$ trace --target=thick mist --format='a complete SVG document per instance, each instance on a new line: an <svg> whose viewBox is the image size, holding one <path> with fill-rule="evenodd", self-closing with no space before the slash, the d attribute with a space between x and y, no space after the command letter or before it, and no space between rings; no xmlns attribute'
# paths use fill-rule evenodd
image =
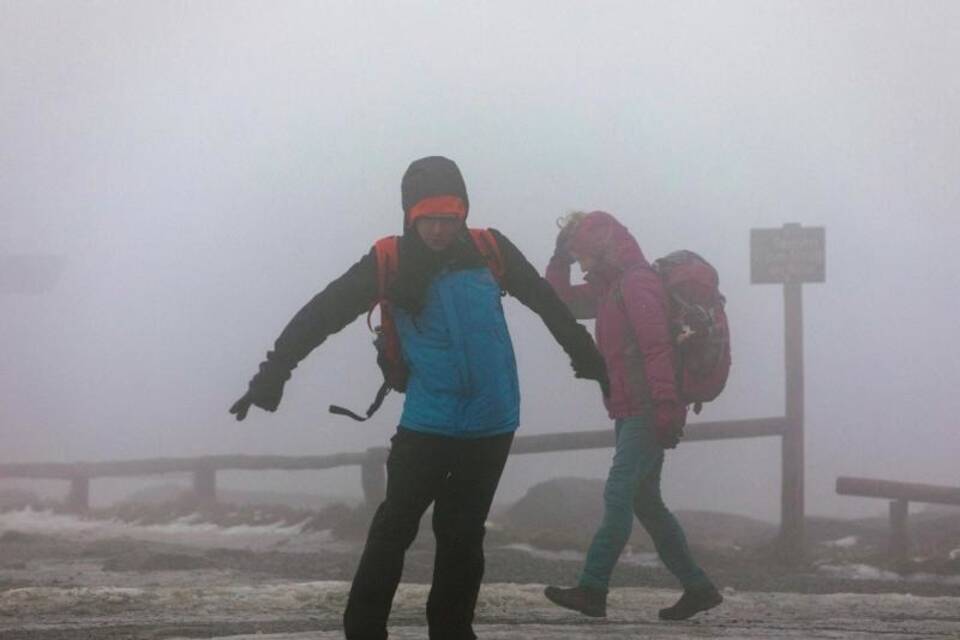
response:
<svg viewBox="0 0 960 640"><path fill-rule="evenodd" d="M719 268L733 333L734 368L727 391L697 419L714 420L782 415L784 403L781 287L749 284L749 229L795 222L827 228L827 282L804 286L808 513L855 514L885 510L884 503L834 496L837 474L957 485L960 354L957 339L960 222L960 73L960 5L953 2L652 2L644 3L368 2L10 2L0 6L0 256L38 254L58 257L60 276L44 294L0 293L0 462L97 460L232 453L321 454L385 445L395 425L401 399L392 396L375 419L362 425L326 414L330 402L365 409L381 380L362 320L328 341L296 370L276 415L256 410L241 424L226 413L281 329L302 304L366 252L375 239L401 230L400 177L411 159L437 153L456 159L468 183L471 225L500 228L542 269L553 249L556 217L574 208L609 210L629 225L650 259L684 246L703 254ZM779 516L779 439L682 443L666 465L664 491L674 508L720 509L774 519ZM507 311L521 371L524 434L611 428L594 384L574 380L565 358L536 316L511 299ZM497 499L514 500L533 483L558 474L604 477L611 451L511 457ZM307 474L224 474L223 484L360 495L358 471Z"/></svg>

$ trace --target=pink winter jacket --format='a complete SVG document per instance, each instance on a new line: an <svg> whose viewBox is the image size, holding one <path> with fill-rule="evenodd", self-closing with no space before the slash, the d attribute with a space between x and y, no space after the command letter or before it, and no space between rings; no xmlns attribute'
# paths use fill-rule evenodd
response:
<svg viewBox="0 0 960 640"><path fill-rule="evenodd" d="M646 260L638 244L628 230L607 213L595 221L601 224L580 224L572 243L581 255L589 249L600 254L600 264L586 275L586 284L571 285L569 261L554 256L548 265L545 277L578 319L596 318L595 333L597 345L606 362L610 383L610 395L604 401L610 417L616 419L648 413L656 404L679 402L676 390L674 359L668 323L668 300L660 279Z"/></svg>

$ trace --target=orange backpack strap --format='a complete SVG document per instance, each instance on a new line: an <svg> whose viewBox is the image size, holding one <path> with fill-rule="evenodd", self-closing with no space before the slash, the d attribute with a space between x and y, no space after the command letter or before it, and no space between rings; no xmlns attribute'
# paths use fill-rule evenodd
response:
<svg viewBox="0 0 960 640"><path fill-rule="evenodd" d="M377 392L374 400L363 416L338 405L330 405L329 409L330 413L346 416L358 421L365 421L377 411L391 389L404 393L407 384L408 370L403 363L399 339L389 303L386 299L387 288L397 275L399 258L399 239L396 235L377 240L374 247L377 264L377 297L369 309L367 316L367 326L376 336L374 343L377 349L377 362L384 376L384 381ZM372 322L372 315L377 306L380 306L380 324L374 329Z"/></svg>
<svg viewBox="0 0 960 640"><path fill-rule="evenodd" d="M502 285L505 274L505 267L500 249L492 232L488 229L480 229L470 228L469 231L474 244L480 253L486 260L489 268L498 282Z"/></svg>
<svg viewBox="0 0 960 640"><path fill-rule="evenodd" d="M399 252L399 240L398 236L388 236L376 241L374 246L377 260L378 282L378 295L381 300L385 295L387 287L396 275L398 270Z"/></svg>
<svg viewBox="0 0 960 640"><path fill-rule="evenodd" d="M369 309L367 316L367 324L370 331L375 331L372 322L372 315L377 306L381 306L381 317L383 313L383 305L386 294L386 289L396 276L398 271L399 253L399 236L388 236L375 241L374 247L377 263L378 294L376 299Z"/></svg>

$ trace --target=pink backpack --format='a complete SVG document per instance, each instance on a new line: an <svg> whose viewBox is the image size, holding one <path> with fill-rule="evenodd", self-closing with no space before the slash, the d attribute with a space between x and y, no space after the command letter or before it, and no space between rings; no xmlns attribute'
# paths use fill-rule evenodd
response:
<svg viewBox="0 0 960 640"><path fill-rule="evenodd" d="M669 321L674 342L678 391L682 402L693 405L694 413L699 414L703 403L715 399L725 387L731 364L730 336L728 323L724 308L725 300L718 287L719 279L716 269L696 253L681 249L657 260L651 265L660 276L671 302Z"/></svg>

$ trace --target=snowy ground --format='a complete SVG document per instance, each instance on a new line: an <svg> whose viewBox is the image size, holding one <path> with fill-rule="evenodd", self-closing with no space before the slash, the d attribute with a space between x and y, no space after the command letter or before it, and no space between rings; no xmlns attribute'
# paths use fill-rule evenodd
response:
<svg viewBox="0 0 960 640"><path fill-rule="evenodd" d="M814 595L727 592L722 607L685 623L659 623L655 610L671 602L676 594L667 590L640 588L617 589L611 593L608 619L596 621L552 607L542 596L542 585L485 584L477 610L479 636L487 640L522 638L526 640L608 638L808 638L894 639L935 638L960 638L960 599L919 597L893 594L848 594ZM168 587L69 589L18 589L0 594L0 615L21 619L15 631L8 623L0 638L79 638L112 637L144 638L197 636L191 624L221 620L224 626L246 624L247 638L268 639L339 638L338 624L349 585L343 581L197 589ZM395 603L391 638L425 638L423 611L427 587L407 584L400 587ZM97 629L125 623L129 635L100 636ZM298 631L270 634L284 625Z"/></svg>
<svg viewBox="0 0 960 640"><path fill-rule="evenodd" d="M328 532L281 525L218 527L188 516L166 524L145 525L84 519L41 511L24 510L0 513L0 640L157 640L163 638L232 637L236 640L327 640L340 637L339 625L359 547L356 541L333 540ZM624 557L623 572L649 586L626 585L612 590L607 620L596 621L554 607L542 597L543 582L564 583L579 566L583 555L573 551L549 552L521 543L488 545L488 584L484 584L477 611L477 631L484 640L514 639L669 638L817 639L822 638L948 638L960 640L960 590L957 575L905 577L858 563L823 564L802 575L780 575L766 587L726 587L724 605L689 622L665 624L656 619L656 611L676 599L677 590L653 586L673 584L649 553L637 552ZM426 638L424 612L432 551L428 543L412 550L391 618L391 639ZM833 591L877 591L873 593L789 593L821 589L826 582ZM752 574L720 584L757 584ZM857 542L839 537L834 545L843 551Z"/></svg>

